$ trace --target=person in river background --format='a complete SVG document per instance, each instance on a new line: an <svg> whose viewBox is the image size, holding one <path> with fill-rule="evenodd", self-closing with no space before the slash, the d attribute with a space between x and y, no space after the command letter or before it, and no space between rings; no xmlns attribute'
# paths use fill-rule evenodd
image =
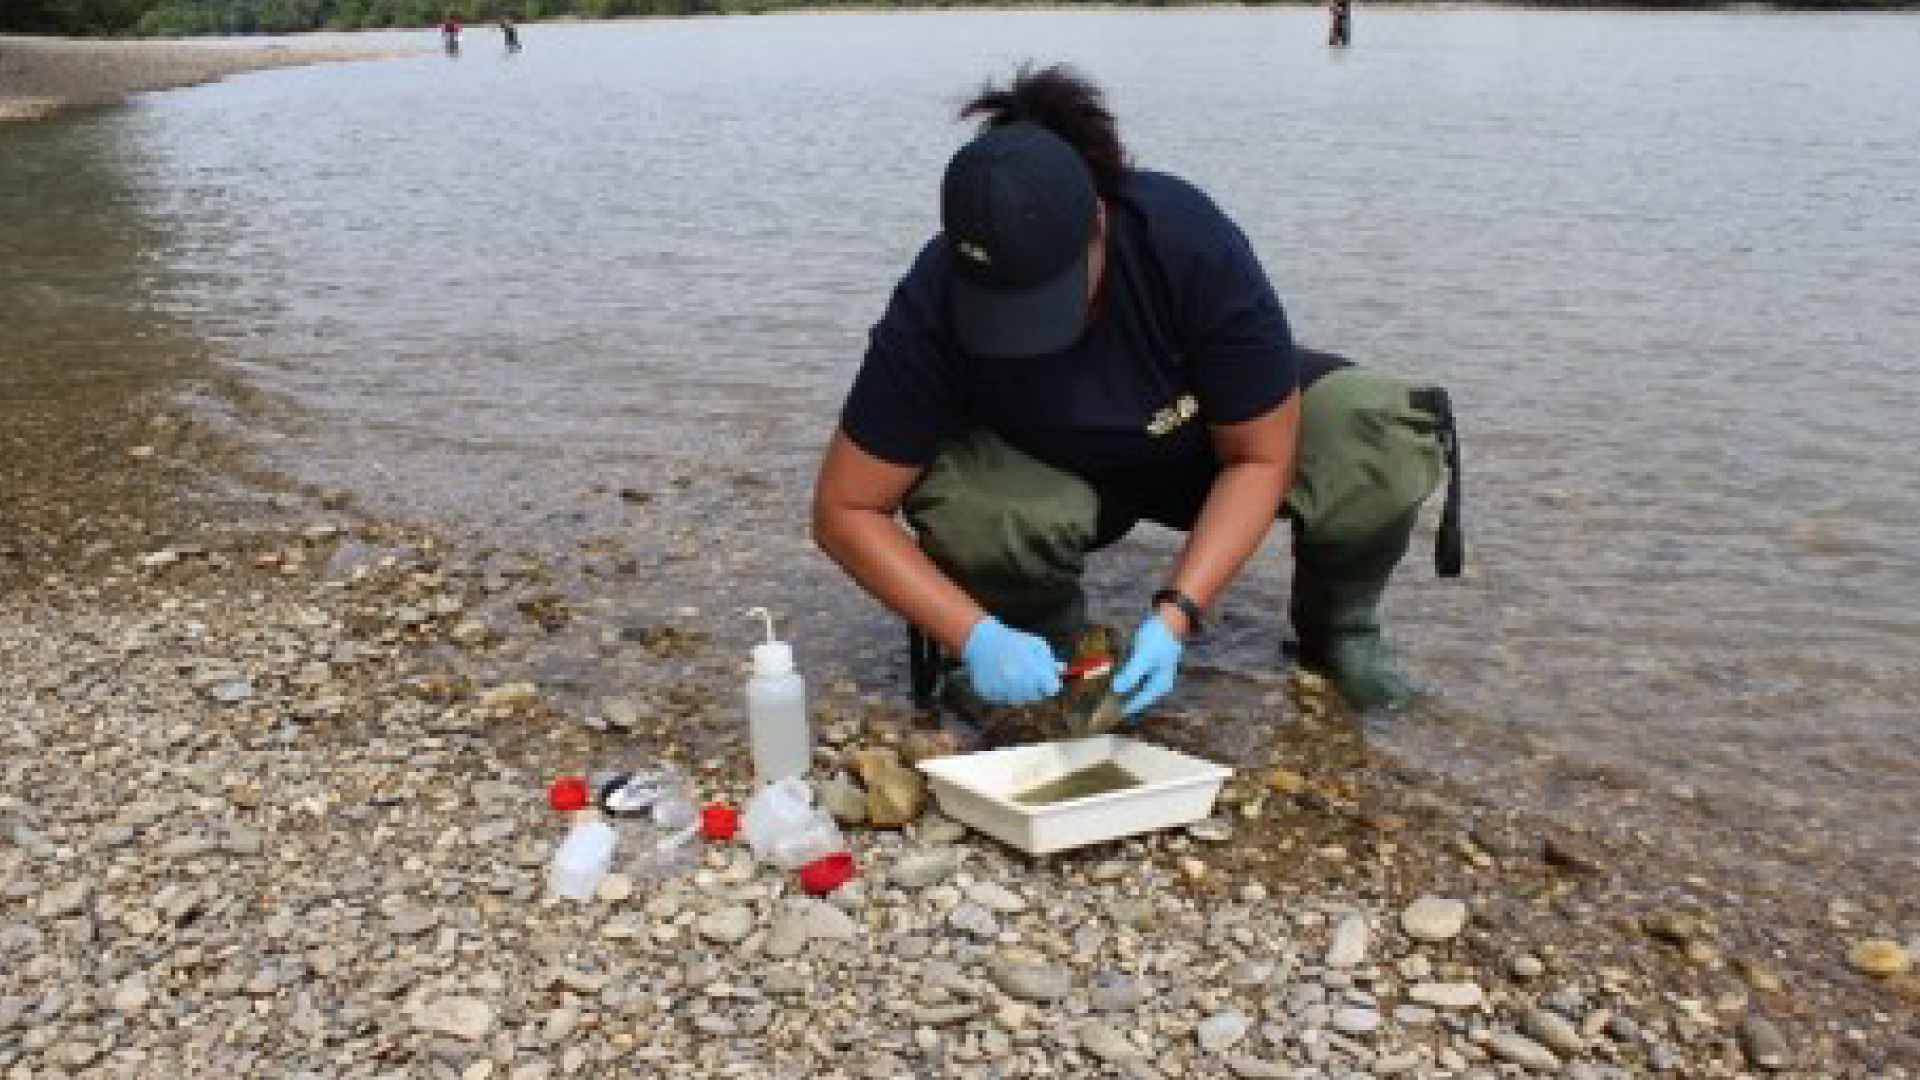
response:
<svg viewBox="0 0 1920 1080"><path fill-rule="evenodd" d="M872 595L957 656L974 695L990 704L1031 704L1061 690L1059 662L1088 621L1081 580L1087 554L1115 542L1142 519L1187 532L1186 543L1161 580L1139 597L1144 613L1112 685L1133 717L1173 689L1186 642L1283 512L1294 522L1297 561L1290 607L1300 661L1325 673L1358 709L1400 704L1412 689L1382 637L1378 604L1389 575L1406 551L1418 508L1438 482L1442 422L1399 381L1296 346L1284 310L1246 235L1206 194L1183 178L1131 166L1101 90L1067 67L1025 67L1004 87L986 86L960 113L983 127L948 163L941 188L942 232L924 245L877 322L817 476L812 514L815 541Z"/></svg>
<svg viewBox="0 0 1920 1080"><path fill-rule="evenodd" d="M1343 48L1351 43L1351 0L1329 0L1328 6L1329 20L1329 33L1328 42L1330 46Z"/></svg>
<svg viewBox="0 0 1920 1080"><path fill-rule="evenodd" d="M497 21L497 25L502 35L506 52L510 54L519 53L521 46L517 28L509 18L503 15Z"/></svg>
<svg viewBox="0 0 1920 1080"><path fill-rule="evenodd" d="M458 53L461 24L458 18L453 12L449 11L440 27L443 38L443 44L446 52L450 55Z"/></svg>

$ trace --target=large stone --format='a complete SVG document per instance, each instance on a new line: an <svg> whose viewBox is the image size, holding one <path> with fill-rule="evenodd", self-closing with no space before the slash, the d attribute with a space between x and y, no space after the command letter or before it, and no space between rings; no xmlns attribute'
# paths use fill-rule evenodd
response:
<svg viewBox="0 0 1920 1080"><path fill-rule="evenodd" d="M430 1001L416 1015L414 1024L421 1029L469 1041L477 1041L486 1037L493 1028L495 1017L493 1007L483 1000L466 996L447 996Z"/></svg>
<svg viewBox="0 0 1920 1080"><path fill-rule="evenodd" d="M1210 1053L1219 1053L1236 1045L1245 1037L1251 1026L1251 1022L1245 1014L1237 1011L1231 1011L1212 1016L1200 1023L1195 1030L1195 1037L1202 1049Z"/></svg>
<svg viewBox="0 0 1920 1080"><path fill-rule="evenodd" d="M61 918L79 913L85 906L90 889L85 881L73 881L40 894L36 906L36 914L42 918Z"/></svg>
<svg viewBox="0 0 1920 1080"><path fill-rule="evenodd" d="M816 940L843 940L853 938L858 933L858 926L851 917L837 907L813 898L799 897L784 901L774 916L765 947L769 955L784 958L796 955L810 942Z"/></svg>
<svg viewBox="0 0 1920 1080"><path fill-rule="evenodd" d="M1550 865L1571 874L1596 876L1606 874L1607 866L1605 858L1597 847L1585 839L1569 833L1555 832L1544 837L1541 849L1542 858Z"/></svg>
<svg viewBox="0 0 1920 1080"><path fill-rule="evenodd" d="M1364 916L1353 914L1342 919L1335 929L1325 962L1328 967L1343 968L1355 967L1364 961L1370 940L1370 932Z"/></svg>
<svg viewBox="0 0 1920 1080"><path fill-rule="evenodd" d="M1378 1030L1384 1020L1376 1010L1351 1006L1335 1009L1331 1017L1331 1024L1337 1030L1349 1036L1360 1036L1369 1035Z"/></svg>
<svg viewBox="0 0 1920 1080"><path fill-rule="evenodd" d="M868 818L869 795L842 772L836 771L830 778L819 786L819 802L839 823L852 825L864 823Z"/></svg>
<svg viewBox="0 0 1920 1080"><path fill-rule="evenodd" d="M1140 1050L1120 1032L1098 1021L1085 1021L1077 1029L1077 1035L1082 1048L1094 1056L1108 1062L1118 1062L1136 1059L1141 1056Z"/></svg>
<svg viewBox="0 0 1920 1080"><path fill-rule="evenodd" d="M1094 973L1089 988L1089 1004L1095 1011L1110 1012L1123 1012L1137 1009L1149 996L1149 987L1141 978L1121 971L1103 970Z"/></svg>
<svg viewBox="0 0 1920 1080"><path fill-rule="evenodd" d="M1487 1049L1497 1058L1529 1069L1552 1073L1560 1068L1561 1061L1554 1053L1537 1042L1522 1035L1509 1032L1498 1032L1491 1035L1487 1042Z"/></svg>
<svg viewBox="0 0 1920 1080"><path fill-rule="evenodd" d="M1744 1018L1738 1026L1737 1035L1743 1052L1750 1063L1756 1068L1773 1071L1784 1070L1790 1063L1791 1053L1786 1040L1779 1028L1766 1018L1756 1015Z"/></svg>
<svg viewBox="0 0 1920 1080"><path fill-rule="evenodd" d="M970 902L957 905L949 914L948 921L950 926L965 933L984 939L995 937L1000 932L999 926L992 913L979 905Z"/></svg>
<svg viewBox="0 0 1920 1080"><path fill-rule="evenodd" d="M895 751L883 748L856 751L852 756L868 794L868 821L875 826L896 827L908 824L918 817L925 804L926 784L920 773L901 764Z"/></svg>
<svg viewBox="0 0 1920 1080"><path fill-rule="evenodd" d="M921 890L937 884L949 877L959 865L958 853L948 848L934 851L918 852L904 856L894 863L889 872L888 877L894 884L906 889Z"/></svg>
<svg viewBox="0 0 1920 1080"><path fill-rule="evenodd" d="M1246 1080L1289 1080L1297 1075L1292 1066L1246 1055L1225 1055L1222 1060L1227 1069L1236 1077Z"/></svg>
<svg viewBox="0 0 1920 1080"><path fill-rule="evenodd" d="M1548 1009L1535 1007L1527 1010L1522 1019L1521 1029L1526 1036L1560 1054L1575 1056L1585 1050L1585 1040L1571 1022L1559 1013Z"/></svg>
<svg viewBox="0 0 1920 1080"><path fill-rule="evenodd" d="M1849 951L1848 958L1851 965L1861 972L1878 977L1890 977L1901 974L1908 970L1912 962L1908 952L1894 941L1883 939L1868 939L1856 943Z"/></svg>
<svg viewBox="0 0 1920 1080"><path fill-rule="evenodd" d="M1001 914L1012 914L1026 910L1027 903L1022 897L996 882L985 881L974 884L966 893L968 899L994 912Z"/></svg>
<svg viewBox="0 0 1920 1080"><path fill-rule="evenodd" d="M989 977L1004 993L1016 998L1033 1001L1051 1001L1066 997L1072 991L1072 974L1065 966L1045 963L999 960L989 966Z"/></svg>
<svg viewBox="0 0 1920 1080"><path fill-rule="evenodd" d="M1402 928L1409 936L1419 941L1432 942L1446 941L1458 935L1463 929L1467 920L1467 905L1461 900L1427 896L1416 900L1403 911L1401 917Z"/></svg>
<svg viewBox="0 0 1920 1080"><path fill-rule="evenodd" d="M723 944L733 944L742 940L752 931L755 921L753 911L744 905L731 905L717 909L702 916L695 923L696 932L703 938Z"/></svg>
<svg viewBox="0 0 1920 1080"><path fill-rule="evenodd" d="M1408 996L1414 1002L1445 1009L1471 1009L1480 1006L1484 1000L1484 990L1475 982L1455 982L1451 983L1419 983L1409 989Z"/></svg>

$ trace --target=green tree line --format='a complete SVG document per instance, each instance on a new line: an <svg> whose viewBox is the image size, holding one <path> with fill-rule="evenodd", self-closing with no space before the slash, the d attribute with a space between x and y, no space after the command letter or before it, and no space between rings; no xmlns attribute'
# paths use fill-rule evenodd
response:
<svg viewBox="0 0 1920 1080"><path fill-rule="evenodd" d="M775 9L875 5L929 7L959 0L627 0L0 0L0 32L73 34L232 35L435 25L450 12L468 23L507 17L520 21L575 17L588 19L757 12ZM1913 6L1916 0L1784 0L1771 6L1839 9ZM1653 8L1694 8L1715 6L1698 0L1611 0L1615 4ZM1529 0L1545 6L1591 7L1596 0ZM1163 6L1173 0L1130 0L1144 6Z"/></svg>

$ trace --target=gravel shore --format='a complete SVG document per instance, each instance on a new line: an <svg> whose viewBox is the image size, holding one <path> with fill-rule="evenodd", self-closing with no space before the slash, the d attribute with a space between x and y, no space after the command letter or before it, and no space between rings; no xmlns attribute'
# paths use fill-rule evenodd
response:
<svg viewBox="0 0 1920 1080"><path fill-rule="evenodd" d="M603 643L657 659L659 684L581 714L559 707L538 679L473 681L472 657L507 655L566 619L531 561L501 567L421 531L357 517L343 494L276 487L191 418L130 400L75 425L51 410L0 412L0 683L0 1076L543 1077L599 1075L786 1077L1904 1077L1920 1075L1910 897L1853 897L1831 882L1794 896L1756 894L1676 854L1515 816L1491 793L1460 792L1386 762L1310 681L1273 703L1273 743L1248 755L1207 824L1033 861L923 809L904 827L845 826L861 871L854 883L818 900L735 844L712 844L671 878L629 868L585 904L547 897L543 869L566 824L543 800L547 780L626 753L677 762L707 799L740 799L746 764L735 711L741 660L709 641L696 614L664 610ZM815 687L820 769L851 782L857 752L915 745L901 690L827 679Z"/></svg>
<svg viewBox="0 0 1920 1080"><path fill-rule="evenodd" d="M0 121L37 118L70 107L110 104L136 93L193 85L252 70L335 61L379 58L393 53L371 50L253 47L210 42L97 40L0 35Z"/></svg>

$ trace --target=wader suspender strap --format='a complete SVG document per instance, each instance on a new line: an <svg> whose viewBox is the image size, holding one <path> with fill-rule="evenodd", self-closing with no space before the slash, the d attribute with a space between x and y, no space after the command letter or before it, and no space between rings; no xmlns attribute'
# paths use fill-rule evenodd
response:
<svg viewBox="0 0 1920 1080"><path fill-rule="evenodd" d="M1438 433L1448 473L1448 479L1441 520L1438 527L1434 557L1437 576L1445 578L1460 577L1464 564L1464 543L1462 523L1462 472L1460 443L1448 393L1443 387L1415 388L1409 392L1410 404L1432 415L1438 424Z"/></svg>

